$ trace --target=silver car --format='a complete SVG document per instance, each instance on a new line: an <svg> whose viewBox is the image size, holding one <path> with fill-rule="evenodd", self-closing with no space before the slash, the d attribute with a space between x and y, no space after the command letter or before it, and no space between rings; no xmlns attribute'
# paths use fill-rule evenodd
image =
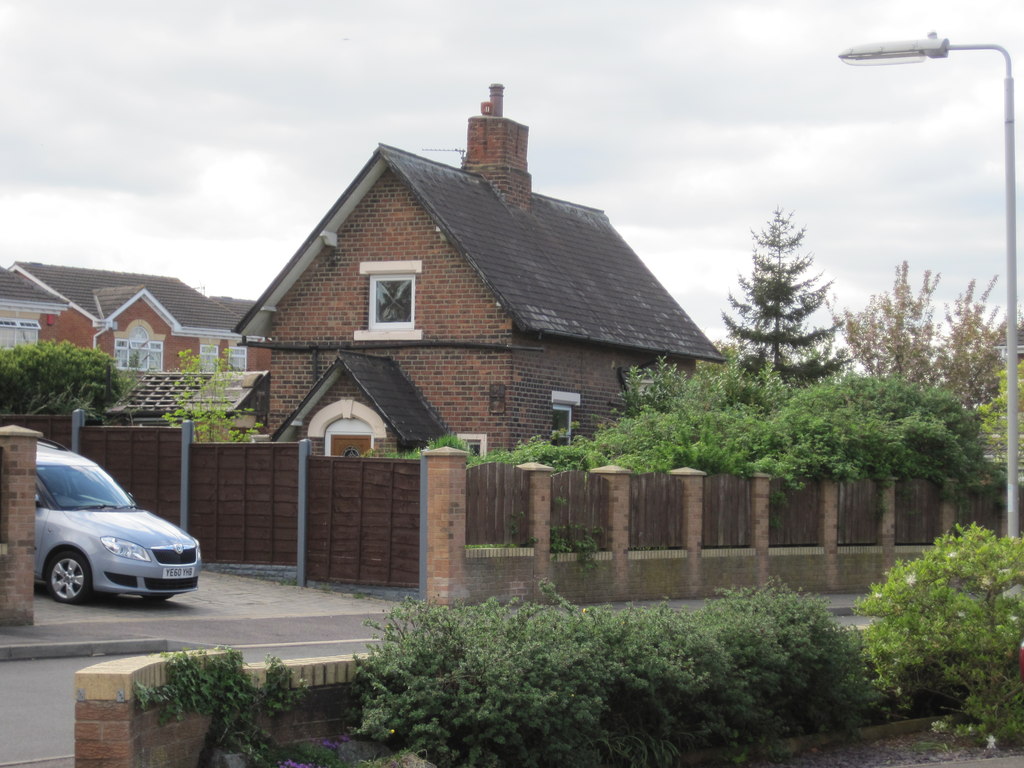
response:
<svg viewBox="0 0 1024 768"><path fill-rule="evenodd" d="M83 603L95 592L133 594L149 599L164 599L197 589L201 561L198 541L174 525L136 506L134 500L96 463L55 444L40 441L37 451L37 483L35 533L35 578L46 583L49 593L58 602Z"/></svg>

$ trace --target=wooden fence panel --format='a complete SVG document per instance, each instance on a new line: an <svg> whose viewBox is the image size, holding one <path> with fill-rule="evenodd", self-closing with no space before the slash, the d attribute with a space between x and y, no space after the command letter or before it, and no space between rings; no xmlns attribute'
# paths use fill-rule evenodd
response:
<svg viewBox="0 0 1024 768"><path fill-rule="evenodd" d="M99 464L133 495L138 505L175 524L180 524L181 508L181 430L159 427L106 427L90 426L82 429L80 437L80 453Z"/></svg>
<svg viewBox="0 0 1024 768"><path fill-rule="evenodd" d="M851 481L838 483L838 544L842 546L859 545L878 545L879 506L880 502L878 484L872 480Z"/></svg>
<svg viewBox="0 0 1024 768"><path fill-rule="evenodd" d="M941 533L941 490L938 485L927 480L901 480L896 483L896 516L896 544L931 544Z"/></svg>
<svg viewBox="0 0 1024 768"><path fill-rule="evenodd" d="M820 503L820 483L813 480L805 481L803 487L797 489L785 487L785 481L779 478L773 478L770 482L769 511L769 546L812 546L824 544L819 541Z"/></svg>
<svg viewBox="0 0 1024 768"><path fill-rule="evenodd" d="M533 534L528 529L527 509L528 505L528 473L518 469L514 465L491 462L470 467L467 471L467 545L524 545Z"/></svg>
<svg viewBox="0 0 1024 768"><path fill-rule="evenodd" d="M746 547L752 544L750 488L750 482L745 478L728 475L716 475L705 478L704 508L702 531L702 546L706 548L723 547Z"/></svg>
<svg viewBox="0 0 1024 768"><path fill-rule="evenodd" d="M969 495L965 501L958 507L957 522L965 527L973 523L990 529L998 534L1002 533L1002 524L1005 519L1006 502L1004 497L993 492L986 493L978 492Z"/></svg>
<svg viewBox="0 0 1024 768"><path fill-rule="evenodd" d="M310 462L308 575L311 579L329 581L402 587L416 587L419 583L419 527L420 465L418 460L364 459L349 459L337 457L313 457Z"/></svg>
<svg viewBox="0 0 1024 768"><path fill-rule="evenodd" d="M190 530L200 541L205 559L211 562L294 565L297 559L298 444L251 443L247 444L213 443L191 445Z"/></svg>
<svg viewBox="0 0 1024 768"><path fill-rule="evenodd" d="M552 475L551 495L551 524L553 535L558 534L570 541L589 535L597 541L599 549L606 546L608 490L607 479L581 471L569 471Z"/></svg>
<svg viewBox="0 0 1024 768"><path fill-rule="evenodd" d="M653 473L632 476L630 488L630 548L686 548L683 512L683 484L676 478L666 474Z"/></svg>
<svg viewBox="0 0 1024 768"><path fill-rule="evenodd" d="M0 426L19 426L40 432L44 438L55 441L70 449L72 440L71 415L56 415L34 414L28 415L0 414Z"/></svg>

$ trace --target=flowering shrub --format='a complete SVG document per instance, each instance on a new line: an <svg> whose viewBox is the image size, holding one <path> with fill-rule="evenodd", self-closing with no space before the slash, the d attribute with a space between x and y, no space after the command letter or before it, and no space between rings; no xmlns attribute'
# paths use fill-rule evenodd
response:
<svg viewBox="0 0 1024 768"><path fill-rule="evenodd" d="M997 537L991 530L972 525L937 539L934 548L915 561L897 563L890 571L886 583L873 586L870 595L858 603L857 612L877 618L864 632L867 653L877 675L877 685L899 705L909 710L934 708L936 703L968 716L976 725L975 731L983 740L991 735L1001 743L1024 740L1024 692L1017 665L1017 651L1024 629L1024 598L1019 591L1024 582L1024 540Z"/></svg>

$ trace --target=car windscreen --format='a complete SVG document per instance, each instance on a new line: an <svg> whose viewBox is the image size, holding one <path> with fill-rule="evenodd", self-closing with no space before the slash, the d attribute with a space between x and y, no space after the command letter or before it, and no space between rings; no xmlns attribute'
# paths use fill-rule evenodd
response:
<svg viewBox="0 0 1024 768"><path fill-rule="evenodd" d="M99 467L84 465L38 465L37 470L38 478L58 507L65 510L78 509L127 508L135 507L133 500L116 482Z"/></svg>

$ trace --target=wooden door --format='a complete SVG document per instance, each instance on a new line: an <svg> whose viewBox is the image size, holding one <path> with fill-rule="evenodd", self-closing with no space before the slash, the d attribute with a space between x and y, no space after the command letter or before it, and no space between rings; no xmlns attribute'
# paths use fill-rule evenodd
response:
<svg viewBox="0 0 1024 768"><path fill-rule="evenodd" d="M372 438L368 435L331 435L330 456L357 457L363 456L371 450L372 446Z"/></svg>

